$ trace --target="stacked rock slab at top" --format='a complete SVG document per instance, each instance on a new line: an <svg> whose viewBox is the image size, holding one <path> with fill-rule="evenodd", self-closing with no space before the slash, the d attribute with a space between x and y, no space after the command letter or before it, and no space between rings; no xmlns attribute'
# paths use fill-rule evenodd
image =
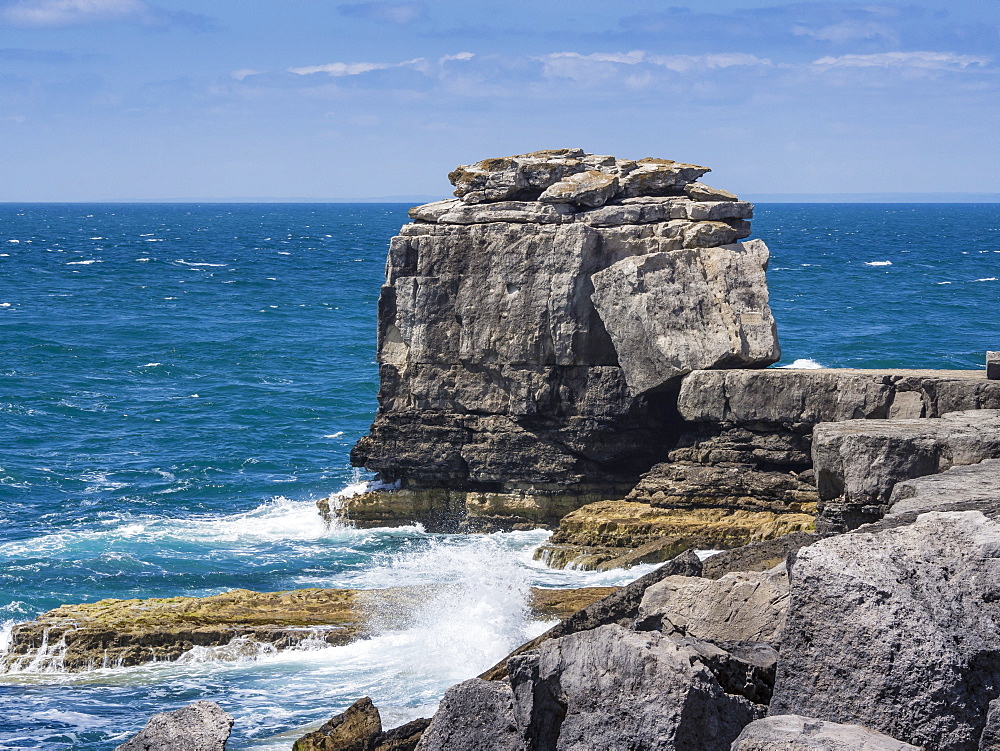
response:
<svg viewBox="0 0 1000 751"><path fill-rule="evenodd" d="M366 497L351 502L350 517L363 524L394 523L406 517L444 526L469 515L509 522L550 523L582 503L627 492L642 472L664 458L679 434L675 400L680 377L694 369L766 366L779 358L774 322L769 310L765 274L769 254L763 241L737 242L749 235L753 205L697 182L708 168L660 159L627 160L562 149L480 161L451 172L456 198L411 209L412 220L391 242L378 322L379 410L370 433L354 449L351 460L402 486L390 499Z"/></svg>

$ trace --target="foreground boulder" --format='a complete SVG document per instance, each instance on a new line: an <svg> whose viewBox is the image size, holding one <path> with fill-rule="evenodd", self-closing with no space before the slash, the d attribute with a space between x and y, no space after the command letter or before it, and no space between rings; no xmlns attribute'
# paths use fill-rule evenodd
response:
<svg viewBox="0 0 1000 751"><path fill-rule="evenodd" d="M853 528L862 523L878 520L888 511L894 486L902 481L941 472L953 466L975 464L985 459L1000 458L1000 410L983 409L949 413L940 418L895 420L854 420L816 426L812 448L819 494L824 505L823 514L826 524L834 529Z"/></svg>
<svg viewBox="0 0 1000 751"><path fill-rule="evenodd" d="M378 314L379 410L369 434L355 446L351 462L379 473L381 481L399 488L350 498L342 509L325 502L326 514L343 513L365 527L418 520L431 529L482 529L553 525L566 513L587 502L624 496L651 465L664 459L680 433L675 403L679 377L697 367L760 367L777 360L777 345L764 276L769 252L762 242L737 243L748 235L752 206L702 186L686 192L706 168L663 160L624 160L565 149L486 160L459 168L450 175L458 198L411 209L413 219L391 243ZM667 296L646 294L646 286L661 286L669 276L677 287ZM648 343L659 353L651 360L642 357ZM635 335L647 331L655 342Z"/></svg>
<svg viewBox="0 0 1000 751"><path fill-rule="evenodd" d="M156 714L148 722L144 729L128 741L116 747L115 751L224 751L235 719L213 702L198 701L178 710Z"/></svg>
<svg viewBox="0 0 1000 751"><path fill-rule="evenodd" d="M920 751L917 747L907 744L857 725L847 725L823 721L797 715L775 715L748 724L732 746L732 751Z"/></svg>
<svg viewBox="0 0 1000 751"><path fill-rule="evenodd" d="M932 512L919 515L912 523L894 520L819 542L799 551L793 570L790 606L781 644L781 656L770 714L799 714L831 722L859 724L932 751L976 749L987 723L991 701L1000 695L1000 528L996 507L982 511Z"/></svg>
<svg viewBox="0 0 1000 751"><path fill-rule="evenodd" d="M707 664L720 649L694 641L676 640L655 632L632 632L617 626L606 626L545 642L536 649L509 660L510 684L475 680L451 688L417 748L421 751L453 751L457 749L489 749L584 751L596 748L624 751L637 748L726 750L746 724L764 714L764 707L738 694L728 693Z"/></svg>
<svg viewBox="0 0 1000 751"><path fill-rule="evenodd" d="M729 573L715 580L698 577L669 577L645 590L638 614L637 628L658 630L666 634L677 634L715 642L777 642L785 621L789 597L788 574L784 563L770 571Z"/></svg>
<svg viewBox="0 0 1000 751"><path fill-rule="evenodd" d="M970 505L1000 504L1000 459L990 459L971 465L955 466L941 473L899 482L894 485L890 499L890 507L887 519L931 511L962 510Z"/></svg>

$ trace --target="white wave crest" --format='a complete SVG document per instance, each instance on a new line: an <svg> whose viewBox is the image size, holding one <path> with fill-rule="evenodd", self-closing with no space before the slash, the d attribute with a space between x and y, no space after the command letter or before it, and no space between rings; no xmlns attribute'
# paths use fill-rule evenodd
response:
<svg viewBox="0 0 1000 751"><path fill-rule="evenodd" d="M873 261L867 262L864 265L874 267L889 266L893 265L891 261Z"/></svg>
<svg viewBox="0 0 1000 751"><path fill-rule="evenodd" d="M826 367L813 359L805 358L795 359L791 364L781 366L777 366L780 368L797 369L821 369Z"/></svg>
<svg viewBox="0 0 1000 751"><path fill-rule="evenodd" d="M66 265L88 265L96 263L102 263L103 261L96 259L92 259L88 260L70 262L67 262Z"/></svg>

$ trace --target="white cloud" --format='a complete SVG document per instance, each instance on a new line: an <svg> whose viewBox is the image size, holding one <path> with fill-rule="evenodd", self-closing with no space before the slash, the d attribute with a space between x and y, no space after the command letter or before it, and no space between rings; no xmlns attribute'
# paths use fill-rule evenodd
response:
<svg viewBox="0 0 1000 751"><path fill-rule="evenodd" d="M971 66L987 66L992 58L943 52L915 51L913 52L892 52L862 55L858 54L850 54L836 57L830 56L815 60L813 64L823 68L847 67L858 68L898 68L948 70L965 69Z"/></svg>
<svg viewBox="0 0 1000 751"><path fill-rule="evenodd" d="M319 73L325 73L334 77L354 76L374 71L396 68L413 67L422 70L426 67L426 58L415 58L398 63L350 62L336 62L315 66L288 68L289 72L304 76Z"/></svg>
<svg viewBox="0 0 1000 751"><path fill-rule="evenodd" d="M0 19L11 25L27 27L47 27L70 26L92 23L115 21L125 21L147 25L169 26L176 25L204 29L214 28L214 21L204 16L184 11L169 11L140 0L17 0L0 10Z"/></svg>
<svg viewBox="0 0 1000 751"><path fill-rule="evenodd" d="M3 10L3 17L13 23L26 26L59 26L145 14L149 9L147 5L139 0L22 0L9 6Z"/></svg>
<svg viewBox="0 0 1000 751"><path fill-rule="evenodd" d="M461 52L451 55L446 55L439 58L438 63L443 64L450 61L467 61L472 59L476 56L474 53L465 51L466 52Z"/></svg>
<svg viewBox="0 0 1000 751"><path fill-rule="evenodd" d="M254 69L246 68L233 71L229 74L232 78L238 81L242 81L249 76L261 74L263 72Z"/></svg>
<svg viewBox="0 0 1000 751"><path fill-rule="evenodd" d="M632 88L642 88L655 82L657 69L664 69L679 73L707 71L737 67L760 66L773 66L769 59L741 53L719 53L699 55L651 55L644 51L636 50L628 52L582 54L574 52L553 53L536 59L543 61L543 75L548 78L568 78L584 83L594 83L601 80L617 78L622 70L622 66L626 66L625 83ZM636 66L642 66L642 72L636 72Z"/></svg>

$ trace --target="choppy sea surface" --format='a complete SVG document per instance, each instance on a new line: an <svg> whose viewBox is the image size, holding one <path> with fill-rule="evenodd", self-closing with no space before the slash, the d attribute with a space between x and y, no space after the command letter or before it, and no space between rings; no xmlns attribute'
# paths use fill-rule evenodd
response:
<svg viewBox="0 0 1000 751"><path fill-rule="evenodd" d="M648 569L608 573L551 571L530 560L545 532L458 536L428 534L416 526L377 530L323 527L314 500L371 478L349 467L348 449L367 429L375 409L374 321L387 241L407 219L404 205L80 205L3 205L0 210L0 650L14 625L61 604L121 598L212 594L235 588L269 591L312 586L365 588L440 583L450 584L405 621L353 645L232 659L224 651L200 650L181 662L67 674L51 659L0 676L0 748L111 749L139 729L150 715L202 698L217 701L237 717L231 749L287 749L308 725L323 721L361 696L371 695L389 726L432 712L445 687L478 673L545 626L526 619L528 587L622 584ZM1000 205L774 204L759 206L753 228L772 250L769 284L786 366L982 368L984 351L1000 346Z"/></svg>

